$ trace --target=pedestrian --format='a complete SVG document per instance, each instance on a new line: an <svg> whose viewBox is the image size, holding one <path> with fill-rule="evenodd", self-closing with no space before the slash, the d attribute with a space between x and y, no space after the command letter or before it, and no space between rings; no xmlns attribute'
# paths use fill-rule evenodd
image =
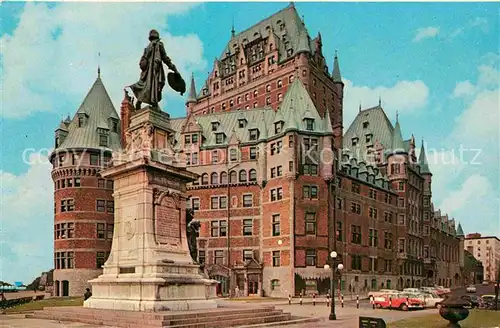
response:
<svg viewBox="0 0 500 328"><path fill-rule="evenodd" d="M315 305L316 301L315 303L316 295L317 294L313 293L313 306L315 306Z"/></svg>
<svg viewBox="0 0 500 328"><path fill-rule="evenodd" d="M291 302L292 298L290 293L288 296L288 301L290 306L291 304Z"/></svg>
<svg viewBox="0 0 500 328"><path fill-rule="evenodd" d="M89 288L86 288L86 292L84 294L84 300L85 300L89 299L92 295L92 294Z"/></svg>
<svg viewBox="0 0 500 328"><path fill-rule="evenodd" d="M240 290L239 292L239 288L240 287L236 286L235 291L235 296L237 299L240 295L239 294Z"/></svg>
<svg viewBox="0 0 500 328"><path fill-rule="evenodd" d="M329 292L326 296L327 303L327 307L331 306L330 305L330 297Z"/></svg>
<svg viewBox="0 0 500 328"><path fill-rule="evenodd" d="M299 300L301 306L302 304L302 293L300 293L300 299Z"/></svg>

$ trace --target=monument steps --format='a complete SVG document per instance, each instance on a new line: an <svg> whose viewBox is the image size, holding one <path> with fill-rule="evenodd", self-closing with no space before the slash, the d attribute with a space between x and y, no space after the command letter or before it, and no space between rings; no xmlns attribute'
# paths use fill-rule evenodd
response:
<svg viewBox="0 0 500 328"><path fill-rule="evenodd" d="M273 305L264 307L248 308L221 308L205 310L189 311L142 312L113 310L94 309L79 307L70 307L46 308L41 311L26 315L27 318L34 318L61 321L78 322L95 325L99 325L126 328L213 328L247 326L250 325L256 327L272 323L277 324L297 323L296 318L292 318L291 313L284 313L283 310L275 309Z"/></svg>

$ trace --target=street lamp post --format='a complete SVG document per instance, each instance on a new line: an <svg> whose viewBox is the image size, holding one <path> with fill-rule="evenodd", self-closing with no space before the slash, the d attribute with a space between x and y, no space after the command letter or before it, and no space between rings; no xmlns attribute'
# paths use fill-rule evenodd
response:
<svg viewBox="0 0 500 328"><path fill-rule="evenodd" d="M327 270L331 268L331 277L330 281L331 296L331 304L330 311L329 320L336 320L335 307L335 295L336 277L336 273L337 269L340 272L344 267L342 263L336 263L338 262L337 257L337 252L333 250L330 254L331 260L332 265L326 264L325 263L324 268Z"/></svg>

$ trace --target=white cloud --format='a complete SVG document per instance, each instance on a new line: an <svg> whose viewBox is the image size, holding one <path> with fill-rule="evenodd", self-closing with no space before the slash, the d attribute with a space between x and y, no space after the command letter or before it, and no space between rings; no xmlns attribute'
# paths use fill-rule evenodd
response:
<svg viewBox="0 0 500 328"><path fill-rule="evenodd" d="M481 29L484 32L488 32L489 28L488 20L486 18L482 17L475 17L475 18L471 20L463 26L457 28L449 35L449 39L452 39L456 37L465 33L466 31L477 28Z"/></svg>
<svg viewBox="0 0 500 328"><path fill-rule="evenodd" d="M500 207L500 199L497 192L493 189L488 178L478 174L475 174L468 177L459 188L450 192L446 198L444 198L439 207L446 210L450 216L458 218L461 223L466 233L477 232L482 232L489 235L500 235L500 223L499 219Z"/></svg>
<svg viewBox="0 0 500 328"><path fill-rule="evenodd" d="M452 97L455 98L464 97L469 96L474 94L476 90L475 86L469 81L468 80L466 81L458 82L453 92Z"/></svg>
<svg viewBox="0 0 500 328"><path fill-rule="evenodd" d="M135 83L139 76L138 61L147 42L148 31L153 27L157 28L164 40L167 52L185 78L189 76L191 72L205 69L206 63L203 59L203 44L196 35L172 35L168 30L167 22L170 15L179 15L184 13L196 4L190 3L167 3L143 5L139 4L99 3L87 4L83 3L61 4L49 7L46 3L26 3L18 25L12 35L5 34L1 36L2 48L3 92L3 116L7 118L21 118L38 111L56 111L62 114L73 113L81 101L95 79L99 51L101 55L101 64L102 78L117 109L123 96L123 87Z"/></svg>
<svg viewBox="0 0 500 328"><path fill-rule="evenodd" d="M11 282L18 281L29 283L43 270L49 270L53 267L52 256L53 212L53 184L50 173L51 166L46 157L34 154L29 157L31 165L26 173L19 175L15 175L8 172L0 171L0 188L1 194L0 203L2 222L0 247L3 253L0 259L0 280Z"/></svg>
<svg viewBox="0 0 500 328"><path fill-rule="evenodd" d="M373 88L365 86L360 86L354 85L350 80L344 80L345 85L344 98L344 126L349 126L358 112L360 103L363 108L368 108L377 105L380 97L384 109L389 118L395 118L396 111L403 112L410 112L422 108L427 104L429 93L429 89L424 82L419 80L415 81L401 81L390 87L380 86Z"/></svg>
<svg viewBox="0 0 500 328"><path fill-rule="evenodd" d="M427 27L423 28L419 28L418 27L417 32L413 40L415 42L430 38L433 38L437 36L440 30L440 28L438 27Z"/></svg>

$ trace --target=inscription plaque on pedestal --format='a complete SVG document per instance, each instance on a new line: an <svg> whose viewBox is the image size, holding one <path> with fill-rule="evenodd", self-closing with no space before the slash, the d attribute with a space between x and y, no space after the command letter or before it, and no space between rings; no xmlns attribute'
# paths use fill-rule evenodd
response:
<svg viewBox="0 0 500 328"><path fill-rule="evenodd" d="M161 204L157 205L156 209L155 232L156 239L157 243L169 245L175 247L180 247L181 235L181 228L180 223L181 215L180 210L172 199L165 197Z"/></svg>

